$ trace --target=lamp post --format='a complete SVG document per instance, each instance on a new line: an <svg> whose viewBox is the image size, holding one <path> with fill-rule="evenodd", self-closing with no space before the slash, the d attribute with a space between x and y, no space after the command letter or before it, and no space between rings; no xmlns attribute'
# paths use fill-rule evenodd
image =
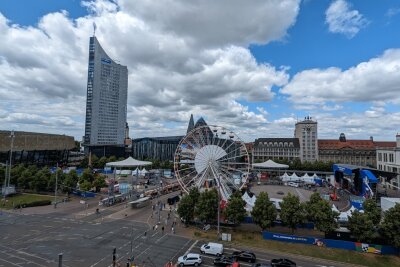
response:
<svg viewBox="0 0 400 267"><path fill-rule="evenodd" d="M57 208L57 198L58 182L58 163L57 161L56 168L55 184L54 204L54 208Z"/></svg>
<svg viewBox="0 0 400 267"><path fill-rule="evenodd" d="M10 150L9 163L8 179L6 183L5 196L8 195L10 184L11 175L12 161L12 157L14 142L15 134L13 129L10 134L11 142Z"/></svg>

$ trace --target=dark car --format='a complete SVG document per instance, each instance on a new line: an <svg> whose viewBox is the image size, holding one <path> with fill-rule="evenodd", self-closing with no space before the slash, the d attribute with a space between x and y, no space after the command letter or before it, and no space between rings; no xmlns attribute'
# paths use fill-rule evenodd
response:
<svg viewBox="0 0 400 267"><path fill-rule="evenodd" d="M215 259L214 260L213 262L215 266L221 266L225 267L229 265L233 265L231 264L235 261L233 260L235 259L227 257L223 256L224 257L219 257Z"/></svg>
<svg viewBox="0 0 400 267"><path fill-rule="evenodd" d="M295 267L296 265L296 263L288 259L284 259L280 258L282 259L272 259L271 261L271 265L274 267Z"/></svg>
<svg viewBox="0 0 400 267"><path fill-rule="evenodd" d="M253 264L252 267L271 267L271 265L267 263L255 263L257 264Z"/></svg>
<svg viewBox="0 0 400 267"><path fill-rule="evenodd" d="M232 253L232 257L236 260L244 261L254 263L256 261L256 257L254 253L253 252L245 251L235 251Z"/></svg>

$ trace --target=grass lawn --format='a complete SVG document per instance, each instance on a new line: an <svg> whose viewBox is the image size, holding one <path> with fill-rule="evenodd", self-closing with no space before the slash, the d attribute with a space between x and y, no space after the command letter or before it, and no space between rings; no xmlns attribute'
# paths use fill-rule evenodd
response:
<svg viewBox="0 0 400 267"><path fill-rule="evenodd" d="M18 194L16 195L10 196L6 198L6 202L4 203L2 198L0 201L0 208L7 209L12 209L14 204L15 207L16 206L22 203L29 203L40 200L48 200L52 201L54 200L54 196L47 195L29 194Z"/></svg>
<svg viewBox="0 0 400 267"><path fill-rule="evenodd" d="M264 240L259 232L248 232L235 230L237 231L222 231L224 232L232 234L232 240L229 244L248 247L253 247L259 249L265 249L294 254L298 254L312 257L341 262L374 267L400 266L400 257L392 256L385 256L338 249L319 247L315 246L283 242L268 240ZM203 238L212 241L212 240L216 241L216 231L212 230L206 232L202 232L197 229L193 228L193 236L196 238Z"/></svg>

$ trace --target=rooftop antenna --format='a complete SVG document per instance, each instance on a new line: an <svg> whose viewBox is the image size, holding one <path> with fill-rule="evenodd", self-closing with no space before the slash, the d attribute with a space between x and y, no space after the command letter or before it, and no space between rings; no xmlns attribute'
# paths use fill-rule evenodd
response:
<svg viewBox="0 0 400 267"><path fill-rule="evenodd" d="M97 27L95 22L93 22L93 36L95 36L95 32Z"/></svg>

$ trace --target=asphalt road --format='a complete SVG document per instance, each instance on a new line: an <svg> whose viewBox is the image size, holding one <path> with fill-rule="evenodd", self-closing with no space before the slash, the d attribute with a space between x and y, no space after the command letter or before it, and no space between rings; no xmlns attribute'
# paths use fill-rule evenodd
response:
<svg viewBox="0 0 400 267"><path fill-rule="evenodd" d="M193 240L184 236L178 236L185 230L178 226L175 235L171 233L171 219L162 233L160 224L157 230L151 229L159 219L156 213L151 216L153 208L147 207L137 210L126 209L124 204L100 209L100 216L94 212L97 207L93 201L91 208L85 209L82 205L71 203L60 206L56 209L49 207L47 213L42 209L39 215L29 208L20 212L1 213L0 218L0 267L53 266L58 266L58 254L63 253L63 267L97 266L112 266L112 252L115 247L117 251L117 259L121 266L126 266L127 258L132 254L135 258L134 262L140 266L163 267L165 263L171 260L176 263L178 257L188 252L200 253L201 241ZM315 267L332 266L339 267L348 265L327 263L322 260L271 252L255 251L259 262L269 262L272 258L287 257L297 262L298 266L311 266ZM213 256L203 255L204 262L201 266L213 266ZM161 213L161 221L163 225L169 210L168 208ZM225 246L225 254L230 255L232 251L241 249ZM242 266L252 266L243 262ZM165 196L159 200L163 200L168 196Z"/></svg>

